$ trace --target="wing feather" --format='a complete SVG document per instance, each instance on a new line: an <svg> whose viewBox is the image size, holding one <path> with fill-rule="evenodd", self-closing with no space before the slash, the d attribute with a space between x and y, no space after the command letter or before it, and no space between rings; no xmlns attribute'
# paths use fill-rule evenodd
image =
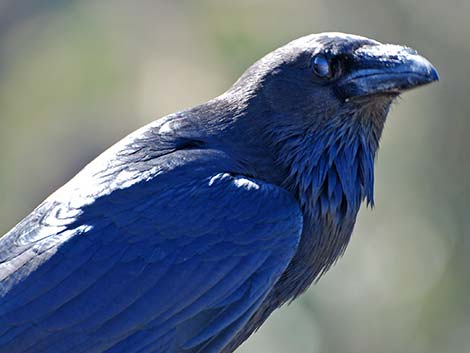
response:
<svg viewBox="0 0 470 353"><path fill-rule="evenodd" d="M272 185L242 176L195 169L185 160L185 167L150 177L99 195L91 203L89 197L82 198L87 202L75 208L65 202L47 201L37 210L37 214L22 222L0 241L0 352L141 352L177 353L215 352L228 343L255 311L283 272L297 248L302 228L302 216L296 202L288 192ZM61 219L54 222L52 214Z"/></svg>

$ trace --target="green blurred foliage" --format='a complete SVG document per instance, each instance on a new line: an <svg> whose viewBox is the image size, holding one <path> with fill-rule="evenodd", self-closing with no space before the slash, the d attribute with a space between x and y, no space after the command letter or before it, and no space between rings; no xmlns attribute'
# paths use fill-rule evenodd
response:
<svg viewBox="0 0 470 353"><path fill-rule="evenodd" d="M470 195L470 112L468 75L470 71L470 2L461 0L440 1L370 0L331 0L149 1L67 1L1 0L0 5L0 234L5 232L100 152L132 130L158 117L202 102L221 93L253 62L265 53L301 35L324 31L341 31L365 35L381 41L408 45L417 49L435 64L442 76L439 83L404 95L391 112L383 137L376 170L376 209L361 211L353 239L343 259L315 286L299 300L275 313L259 332L240 348L239 352L412 353L470 353L470 218L468 202Z"/></svg>

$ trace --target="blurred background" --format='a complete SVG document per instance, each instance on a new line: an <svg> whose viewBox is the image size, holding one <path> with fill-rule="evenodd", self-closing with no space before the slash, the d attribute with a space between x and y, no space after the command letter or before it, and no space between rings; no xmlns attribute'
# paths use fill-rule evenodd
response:
<svg viewBox="0 0 470 353"><path fill-rule="evenodd" d="M133 130L154 119L208 100L226 90L247 66L269 51L299 36L320 31L341 31L364 35L381 41L408 45L418 50L438 68L442 79L439 83L405 94L390 114L383 137L376 170L376 208L362 210L350 245L343 259L315 286L293 304L276 312L260 331L239 349L239 353L448 353L470 353L470 118L470 2L466 0L439 1L435 0L297 0L179 1L0 0L0 234L5 233L45 198L103 150Z"/></svg>

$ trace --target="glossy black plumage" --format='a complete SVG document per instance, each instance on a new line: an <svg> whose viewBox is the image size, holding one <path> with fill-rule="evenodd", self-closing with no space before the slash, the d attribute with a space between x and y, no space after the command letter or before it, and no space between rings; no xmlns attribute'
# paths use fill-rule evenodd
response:
<svg viewBox="0 0 470 353"><path fill-rule="evenodd" d="M150 124L130 135L100 156L62 188L52 195L0 240L0 352L207 352L231 352L262 324L273 310L300 294L335 262L347 246L362 200L373 203L373 168L379 140L390 104L400 91L437 80L437 73L431 64L408 48L381 44L366 38L338 33L327 33L301 38L271 53L256 63L224 94L200 106L168 116Z"/></svg>

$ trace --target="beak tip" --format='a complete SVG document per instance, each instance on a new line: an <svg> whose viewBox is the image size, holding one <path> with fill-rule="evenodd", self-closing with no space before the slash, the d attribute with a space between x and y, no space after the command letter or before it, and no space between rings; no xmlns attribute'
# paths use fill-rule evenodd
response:
<svg viewBox="0 0 470 353"><path fill-rule="evenodd" d="M421 78L421 84L426 84L434 82L440 79L437 69L433 65L432 63L422 56L417 54L413 54L403 60L403 66L402 70L407 73L408 69L410 73L418 74ZM419 86L420 84L416 85Z"/></svg>
<svg viewBox="0 0 470 353"><path fill-rule="evenodd" d="M439 81L440 79L437 69L432 65L430 65L429 77L429 81L430 83L435 81Z"/></svg>

